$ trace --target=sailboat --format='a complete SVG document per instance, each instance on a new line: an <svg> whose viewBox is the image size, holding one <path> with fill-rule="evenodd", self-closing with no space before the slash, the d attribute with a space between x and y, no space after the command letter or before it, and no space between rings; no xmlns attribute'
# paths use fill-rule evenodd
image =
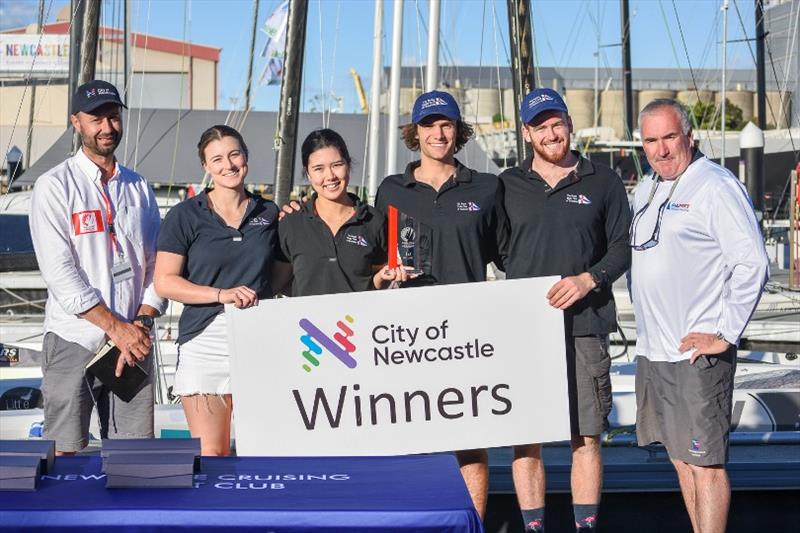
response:
<svg viewBox="0 0 800 533"><path fill-rule="evenodd" d="M46 297L46 288L35 270L24 271L16 269L13 276L5 272L0 286L12 300L6 309L23 309L0 321L0 338L8 366L0 367L0 438L23 438L37 435L41 428L41 395L37 393L41 375L36 357L41 345L41 316L36 316ZM800 390L800 383L792 375L800 370L797 359L788 351L765 351L744 352L737 376L741 386L736 390L734 402L741 406L735 429L740 432L796 431L799 406L795 399ZM628 347L635 338L632 313L625 288L618 285L615 292L620 311L621 331L614 337L616 356L612 378L614 385L614 407L610 418L614 430L630 429L635 420L633 375L634 365ZM181 407L171 403L170 387L177 353L171 340L177 337L177 318L180 308L173 307L170 315L160 320L158 329L159 383L160 404L156 410L156 426L167 433L187 428ZM765 294L759 313L747 332L751 338L770 337L797 343L800 332L791 329L791 322L773 322L778 315L796 314L800 305L795 295L776 291ZM369 145L363 136L352 135L354 153L369 153L371 185L377 182L371 178L382 161L395 168L413 156L402 149L386 154L377 144L375 130L371 130ZM186 111L175 116L155 135L141 135L132 141L139 144L139 149L159 160L158 150L170 150L168 143L154 142L149 146L142 145L144 138L162 139L178 124L197 132L200 123L210 120L210 115ZM0 210L4 217L26 216L29 193L23 192L4 195ZM389 147L401 148L391 124L397 124L399 105L390 106L395 116L381 117L373 100L370 128L389 128ZM255 175L268 175L278 159L286 165L287 157L270 154L254 153L251 172ZM249 127L253 127L253 137L265 130L263 124L275 124L275 115L247 111L247 123L240 125L246 138ZM160 120L158 112L144 110L144 118L133 119L127 124L130 129L152 126ZM367 116L337 117L337 128L350 122L354 131L366 131ZM317 126L319 122L300 114L291 137ZM789 386L776 392L763 386L767 377L783 379ZM427 82L436 85L439 58L434 55L430 60ZM466 147L468 156L474 160L485 155L473 142ZM165 209L180 198L175 194L166 202ZM66 135L56 143L64 147L70 138ZM252 167L262 164L265 172L252 172ZM283 170L279 177L293 176L292 170ZM525 87L520 78L518 92L524 94ZM291 180L283 185L284 192L292 188ZM613 438L620 439L625 432L616 431ZM399 73L399 52L394 66ZM373 81L373 93L381 87ZM376 23L376 33L380 33L381 25ZM400 87L392 82L392 92ZM37 292L20 292L23 288ZM399 42L392 46L400 51ZM259 163L259 156L267 160Z"/></svg>

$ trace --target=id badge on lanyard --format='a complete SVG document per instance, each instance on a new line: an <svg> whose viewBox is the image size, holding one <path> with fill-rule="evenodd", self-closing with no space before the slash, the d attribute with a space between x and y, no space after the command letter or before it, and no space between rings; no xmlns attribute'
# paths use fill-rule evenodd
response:
<svg viewBox="0 0 800 533"><path fill-rule="evenodd" d="M127 260L117 238L114 223L110 201L104 186L100 188L105 204L106 222L114 256L114 263L111 270L112 279L115 284L132 278L134 274L131 262Z"/></svg>

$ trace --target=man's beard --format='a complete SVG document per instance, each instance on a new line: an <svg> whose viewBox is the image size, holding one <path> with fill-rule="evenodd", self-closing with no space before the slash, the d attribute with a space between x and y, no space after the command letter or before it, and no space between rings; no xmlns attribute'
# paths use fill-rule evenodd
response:
<svg viewBox="0 0 800 533"><path fill-rule="evenodd" d="M536 158L539 158L551 164L556 164L562 161L568 155L570 147L568 143L564 143L562 148L559 152L555 153L546 150L536 144L532 145Z"/></svg>
<svg viewBox="0 0 800 533"><path fill-rule="evenodd" d="M114 141L112 145L106 146L100 146L97 141L97 137L90 138L86 137L82 137L82 144L97 155L106 156L112 155L115 151L121 139L121 134L117 132L113 134Z"/></svg>

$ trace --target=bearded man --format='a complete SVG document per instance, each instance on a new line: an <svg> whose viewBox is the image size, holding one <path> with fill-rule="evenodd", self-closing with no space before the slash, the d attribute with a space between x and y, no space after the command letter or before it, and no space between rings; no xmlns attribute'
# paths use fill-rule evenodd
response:
<svg viewBox="0 0 800 533"><path fill-rule="evenodd" d="M501 254L509 279L552 275L563 276L546 294L551 306L564 311L572 457L571 484L576 531L595 531L602 486L602 462L599 436L608 426L607 418L612 404L609 371L608 334L616 329L616 312L611 284L629 269L631 257L628 241L630 213L627 197L621 180L610 168L592 162L570 149L572 123L565 103L556 91L544 88L534 90L524 98L521 108L522 135L534 153L517 167L508 168L499 177L504 187L504 203L507 216L507 236L501 244ZM527 531L544 532L545 476L540 444L515 446L512 467L514 484Z"/></svg>
<svg viewBox="0 0 800 533"><path fill-rule="evenodd" d="M153 437L153 390L150 328L154 325L153 318L164 310L166 302L155 293L152 282L160 218L154 192L144 178L119 164L114 153L122 137L122 102L116 87L102 80L93 80L79 87L73 96L70 120L83 145L71 158L41 175L36 181L31 202L30 221L32 239L41 274L48 288L44 329L43 351L44 438L55 440L57 455L73 455L88 445L91 412L97 406L102 438ZM108 338L120 349L116 372L119 377L125 365L139 365L150 375L130 403L122 401L100 382L85 373L86 365Z"/></svg>

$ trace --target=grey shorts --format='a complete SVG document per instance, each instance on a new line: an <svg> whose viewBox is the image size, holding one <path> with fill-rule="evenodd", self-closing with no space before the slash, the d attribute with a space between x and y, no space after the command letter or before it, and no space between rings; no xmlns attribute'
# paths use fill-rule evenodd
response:
<svg viewBox="0 0 800 533"><path fill-rule="evenodd" d="M130 403L126 403L112 394L97 380L90 376L85 377L84 368L94 355L79 344L66 341L49 331L44 337L43 346L42 369L43 374L42 389L44 400L44 439L56 440L56 450L64 452L77 452L88 445L91 414L96 400L100 424L101 438L145 438L154 436L153 418L154 412L152 357L147 357L141 366L150 374L149 381Z"/></svg>
<svg viewBox="0 0 800 533"><path fill-rule="evenodd" d="M607 335L592 335L594 336L566 337L566 344L569 405L572 435L591 436L599 435L608 428L608 418L612 405L612 392L609 372L611 363L608 351L609 342Z"/></svg>
<svg viewBox="0 0 800 533"><path fill-rule="evenodd" d="M736 348L732 347L718 357L701 356L692 366L688 360L677 362L653 362L642 356L636 357L636 388L637 410L636 429L637 441L640 446L658 442L664 443L670 458L700 466L721 465L727 463L734 375L736 367Z"/></svg>

